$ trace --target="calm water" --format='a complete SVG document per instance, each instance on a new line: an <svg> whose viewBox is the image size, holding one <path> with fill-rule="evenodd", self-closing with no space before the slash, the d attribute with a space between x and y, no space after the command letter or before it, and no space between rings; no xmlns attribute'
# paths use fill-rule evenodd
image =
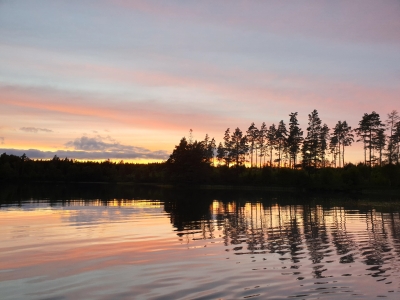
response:
<svg viewBox="0 0 400 300"><path fill-rule="evenodd" d="M0 194L0 299L227 299L373 299L379 297L400 300L400 212L396 209L361 204L357 197L320 197L288 194L268 193L174 190L169 189L105 186L2 186Z"/></svg>

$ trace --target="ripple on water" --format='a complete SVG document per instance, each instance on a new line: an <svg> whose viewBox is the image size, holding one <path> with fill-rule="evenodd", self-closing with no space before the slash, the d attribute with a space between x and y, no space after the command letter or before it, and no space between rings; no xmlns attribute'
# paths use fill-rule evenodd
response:
<svg viewBox="0 0 400 300"><path fill-rule="evenodd" d="M151 202L138 202L132 206L50 206L30 204L26 210L12 208L0 210L0 224L4 234L0 238L0 287L3 299L129 299L133 297L139 299L281 299L286 298L362 299L366 297L386 297L397 299L400 291L400 221L399 214L385 214L374 211L361 212L355 209L347 210L342 207L326 208L316 205L271 205L259 203L223 203L216 200L200 214L190 214L178 209L177 204L166 214L160 201L156 206Z"/></svg>

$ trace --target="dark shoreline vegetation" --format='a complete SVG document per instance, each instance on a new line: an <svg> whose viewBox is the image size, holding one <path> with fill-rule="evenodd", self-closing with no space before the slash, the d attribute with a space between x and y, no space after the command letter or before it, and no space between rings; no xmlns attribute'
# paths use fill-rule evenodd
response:
<svg viewBox="0 0 400 300"><path fill-rule="evenodd" d="M216 146L215 140L207 135L203 141L193 141L191 129L189 139L183 138L175 148L167 161L162 163L140 164L106 161L100 162L87 161L82 162L67 158L63 159L56 156L50 160L30 160L25 154L21 156L2 154L0 158L0 181L38 182L42 181L53 182L119 182L180 185L240 186L250 186L268 188L291 188L305 190L338 191L360 191L364 189L390 189L395 190L400 188L400 117L395 109L389 114L385 125L375 111L370 114L365 113L357 128L352 130L346 121L339 121L331 132L327 125L323 124L315 109L308 117L308 125L305 138L297 120L297 113L290 113L289 131L282 119L277 127L273 123L268 129L264 122L259 129L252 123L245 134L237 127L231 135L229 127L225 132L223 142ZM355 135L359 138L356 142L362 142L364 146L363 163L356 164L346 163L344 158L345 148L352 145ZM301 156L300 164L297 157Z"/></svg>
<svg viewBox="0 0 400 300"><path fill-rule="evenodd" d="M385 193L385 191L374 193L347 192L343 193L319 192L301 192L290 190L244 189L240 187L224 189L205 188L201 186L167 186L124 183L119 184L113 183L73 183L57 182L9 183L0 183L0 208L5 207L47 202L51 205L65 205L82 204L87 205L94 203L105 206L111 205L116 206L128 205L134 201L153 201L162 203L174 210L186 210L189 215L200 213L199 218L208 213L211 205L214 201L221 201L226 204L234 201L243 205L249 202L258 202L269 206L280 205L307 205L311 206L320 205L327 207L339 207L344 206L349 209L353 208L369 210L375 208L382 212L400 208L400 193Z"/></svg>
<svg viewBox="0 0 400 300"><path fill-rule="evenodd" d="M0 180L4 182L104 182L137 183L181 185L203 185L212 186L218 189L225 186L271 188L291 188L305 190L338 191L360 191L364 189L400 189L400 165L369 166L348 164L343 168L331 168L333 167L295 169L272 167L266 166L262 168L251 168L243 166L229 167L224 165L215 167L203 163L197 166L190 160L185 164L177 164L169 162L146 164L118 163L108 161L100 162L80 162L69 159L37 160L31 160L25 157L20 157L12 155L2 154L0 158Z"/></svg>

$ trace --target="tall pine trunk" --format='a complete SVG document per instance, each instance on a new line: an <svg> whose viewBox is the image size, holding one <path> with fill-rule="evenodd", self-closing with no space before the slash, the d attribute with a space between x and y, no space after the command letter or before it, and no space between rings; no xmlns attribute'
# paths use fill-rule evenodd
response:
<svg viewBox="0 0 400 300"><path fill-rule="evenodd" d="M371 168L372 166L372 132L370 129L369 142L369 162Z"/></svg>
<svg viewBox="0 0 400 300"><path fill-rule="evenodd" d="M344 157L345 147L343 142L343 144L342 159L342 167L344 167Z"/></svg>
<svg viewBox="0 0 400 300"><path fill-rule="evenodd" d="M364 140L364 165L366 165L366 144Z"/></svg>
<svg viewBox="0 0 400 300"><path fill-rule="evenodd" d="M255 167L257 168L258 163L257 162L257 147L255 147Z"/></svg>
<svg viewBox="0 0 400 300"><path fill-rule="evenodd" d="M273 149L271 145L270 156L270 167L272 167L272 159Z"/></svg>

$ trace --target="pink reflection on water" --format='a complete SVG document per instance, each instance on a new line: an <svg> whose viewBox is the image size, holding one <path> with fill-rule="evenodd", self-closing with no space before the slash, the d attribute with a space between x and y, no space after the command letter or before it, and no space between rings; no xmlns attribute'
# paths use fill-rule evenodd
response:
<svg viewBox="0 0 400 300"><path fill-rule="evenodd" d="M320 297L336 299L339 295L347 299L399 295L399 285L400 213L380 213L374 210L345 209L341 207L324 208L318 205L287 205L214 201L208 208L210 217L197 219L183 218L175 211L165 214L162 205L156 206L144 203L131 207L76 206L11 209L0 209L0 227L4 230L0 240L0 286L5 299L11 299L17 295L23 298L39 299L53 297L96 299L129 299L133 296L146 299L166 298L170 299L213 298L285 298L292 296L307 298ZM181 230L175 231L173 226L178 226Z"/></svg>

